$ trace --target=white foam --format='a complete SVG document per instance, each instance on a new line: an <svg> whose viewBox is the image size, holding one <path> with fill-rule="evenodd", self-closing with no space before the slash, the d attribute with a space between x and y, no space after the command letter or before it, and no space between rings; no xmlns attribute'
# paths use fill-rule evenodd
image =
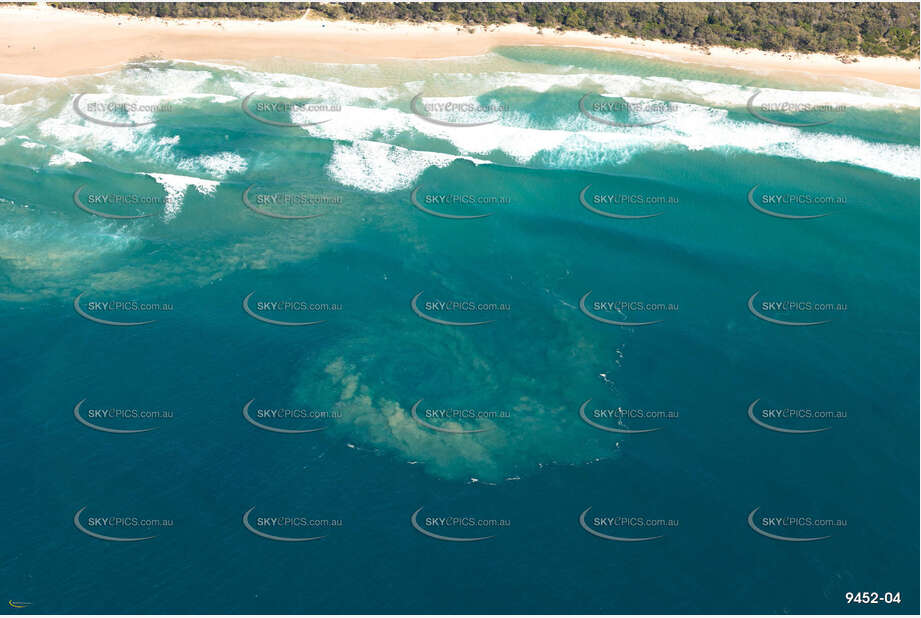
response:
<svg viewBox="0 0 921 618"><path fill-rule="evenodd" d="M646 127L609 127L592 121L577 112L559 120L555 129L529 127L530 120L525 114L504 114L499 122L478 127L448 127L432 123L416 115L391 108L383 109L351 107L325 124L304 127L311 135L336 140L391 140L402 134L419 134L449 142L462 155L484 156L497 152L504 153L524 165L541 153L545 164L566 167L582 167L608 163L622 163L638 151L678 147L694 150L732 149L776 156L857 165L908 178L918 178L919 149L915 146L875 143L850 136L808 131L759 122L745 122L729 119L727 110L673 102L670 113L653 118L653 111L638 115L638 122L665 118L663 123ZM374 174L373 165L362 166L366 173Z"/></svg>
<svg viewBox="0 0 921 618"><path fill-rule="evenodd" d="M151 177L164 188L166 195L164 206L163 221L169 221L176 217L181 210L183 199L188 188L193 187L200 193L204 195L212 195L220 183L216 181L178 175L158 173L142 173Z"/></svg>
<svg viewBox="0 0 921 618"><path fill-rule="evenodd" d="M38 130L42 136L56 141L62 145L76 147L81 150L136 152L140 148L144 135L152 130L152 125L136 127L113 127L91 123L84 120L75 113L70 101L58 116L46 119L38 124Z"/></svg>
<svg viewBox="0 0 921 618"><path fill-rule="evenodd" d="M483 93L503 88L515 88L543 93L555 88L578 89L589 91L601 89L608 95L622 97L631 96L736 108L744 107L749 99L756 91L760 92L758 101L780 101L799 104L847 106L857 109L880 109L897 107L918 108L921 104L919 90L873 83L836 90L792 90L772 88L761 88L736 84L655 76L641 76L600 73L539 73L495 72L479 74L440 74L432 77L443 83L442 88L452 88L472 94Z"/></svg>
<svg viewBox="0 0 921 618"><path fill-rule="evenodd" d="M168 160L171 147L178 142L178 136L154 140L148 135L154 128L157 115L167 113L181 105L183 100L199 100L226 103L237 100L233 97L204 93L188 92L189 85L169 94L153 95L131 95L116 90L121 81L115 84L104 84L105 93L88 95L80 102L81 109L86 110L91 103L102 104L132 104L142 109L131 109L123 114L112 114L104 111L89 113L91 117L110 122L131 123L138 126L108 126L86 120L74 110L74 97L69 100L55 117L50 117L38 124L41 135L54 139L63 145L92 150L134 152L145 150L156 160ZM206 73L197 76L197 82L205 82ZM153 76L157 72L148 72L155 86L158 82ZM12 115L19 110L12 109L5 112ZM0 116L5 111L0 106Z"/></svg>
<svg viewBox="0 0 921 618"><path fill-rule="evenodd" d="M0 95L0 127L7 128L24 125L36 117L41 117L47 114L52 105L52 101L27 88L22 88Z"/></svg>
<svg viewBox="0 0 921 618"><path fill-rule="evenodd" d="M143 98L147 102L154 101L177 100L202 94L202 89L213 77L212 72L207 70L192 70L160 67L144 68L139 67L120 70L106 74L101 82L103 92L126 97L133 95Z"/></svg>
<svg viewBox="0 0 921 618"><path fill-rule="evenodd" d="M199 156L193 159L187 159L180 161L177 165L178 168L185 171L196 171L203 170L214 177L222 179L232 173L240 173L246 170L248 165L245 159L241 156L235 153L229 152L224 152L216 154Z"/></svg>
<svg viewBox="0 0 921 618"><path fill-rule="evenodd" d="M354 187L365 191L382 193L408 188L429 167L445 168L460 157L481 165L484 161L439 153L413 150L371 141L357 141L351 144L336 144L326 170L331 179L344 185Z"/></svg>
<svg viewBox="0 0 921 618"><path fill-rule="evenodd" d="M70 151L64 151L53 155L52 156L49 161L49 166L58 166L71 167L77 163L91 162L91 159L81 154Z"/></svg>
<svg viewBox="0 0 921 618"><path fill-rule="evenodd" d="M264 97L289 99L293 101L304 98L319 99L343 105L363 100L381 103L396 97L398 92L397 88L378 88L349 85L341 82L320 79L299 75L238 70L238 77L243 79L228 79L226 83L233 93L242 98L254 93Z"/></svg>
<svg viewBox="0 0 921 618"><path fill-rule="evenodd" d="M284 73L262 72L213 63L188 61L194 65L224 71L227 85L239 98L257 91L266 96L295 99L307 96L315 96L337 100L343 104L349 104L362 99L377 102L392 100L399 96L419 94L434 84L442 90L458 90L457 95L474 96L505 87L519 88L542 93L555 88L601 88L617 96L636 96L732 107L744 106L754 90L761 90L763 98L774 97L782 101L820 105L844 105L865 109L896 107L919 108L919 90L873 82L855 81L839 90L790 90L774 88L755 88L744 85L668 77L624 75L588 72L572 73L570 67L553 67L554 72L532 73L503 71L451 73L447 72L432 73L426 81L411 81L383 88L355 86L343 82ZM467 63L475 62L476 58L464 58Z"/></svg>
<svg viewBox="0 0 921 618"><path fill-rule="evenodd" d="M785 102L799 104L842 106L855 109L918 108L919 90L859 82L840 90L798 91L666 77L622 75L589 72L545 73L495 72L430 74L425 81L410 81L385 87L354 86L337 80L251 70L201 63L189 70L165 62L111 72L93 79L97 83L85 100L132 102L147 105L188 100L207 100L237 105L241 97L253 93L295 101L306 97L342 106L341 111L324 114L325 124L304 127L311 136L354 144L336 145L328 169L331 176L353 186L382 191L401 188L422 172L419 165L444 165L455 156L485 158L497 152L520 163L579 168L596 165L622 163L639 151L673 148L724 150L729 149L776 156L857 165L904 177L918 178L918 146L869 142L855 137L765 124L752 119L732 120L725 110L743 110L751 95L760 91L758 103ZM121 151L144 154L159 164L175 166L180 171L220 178L247 170L247 162L234 153L219 153L176 162L173 150L179 136L152 138L150 125L131 128L92 125L74 113L71 100L38 125L40 134L62 149L87 153ZM500 121L480 127L452 127L432 123L410 112L408 102L415 94L425 94L426 103L488 101L479 95L502 88L519 88L542 93L559 87L571 90L572 107L551 127L522 111L501 113ZM591 122L577 111L578 92L598 92L635 101L670 101L676 111L656 126L619 129ZM14 127L36 116L34 104L45 105L38 83L0 96L0 121ZM423 145L418 151L355 144L362 142L413 142L420 136L449 143L444 155L426 152L443 148ZM320 112L292 112L293 122L316 121ZM129 119L137 123L152 120L157 114L133 112ZM470 117L436 115L439 119L472 122ZM372 160L381 155L380 170ZM433 96L452 91L453 96ZM33 100L20 102L25 95Z"/></svg>
<svg viewBox="0 0 921 618"><path fill-rule="evenodd" d="M526 163L538 152L559 146L570 134L565 131L540 131L497 123L474 127L452 127L433 123L414 114L392 108L382 109L358 107L349 107L324 124L304 127L312 136L344 141L375 139L391 139L403 133L415 133L450 142L463 155L484 155L501 150L521 163Z"/></svg>
<svg viewBox="0 0 921 618"><path fill-rule="evenodd" d="M872 168L897 176L915 178L919 176L919 147L868 142L855 137L810 131L753 121L730 120L728 110L672 102L670 113L657 116L651 111L638 114L637 122L665 119L660 124L644 127L611 127L594 122L577 111L557 121L556 128L550 129L530 126L532 120L525 114L503 114L499 122L477 127L451 127L432 123L414 114L391 108L385 109L350 107L324 124L303 127L310 135L339 141L362 140L389 141L399 136L419 134L449 142L463 156L483 156L498 152L506 154L521 164L530 163L540 154L545 165L576 168L609 163L620 164L639 151L679 147L694 151L731 149L769 155L849 164ZM371 176L376 172L371 162L351 165Z"/></svg>

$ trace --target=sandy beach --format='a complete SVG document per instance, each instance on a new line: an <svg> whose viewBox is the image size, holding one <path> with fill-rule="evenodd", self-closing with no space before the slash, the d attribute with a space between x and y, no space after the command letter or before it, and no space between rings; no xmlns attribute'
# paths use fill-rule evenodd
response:
<svg viewBox="0 0 921 618"><path fill-rule="evenodd" d="M304 18L289 21L215 20L141 18L56 9L45 6L8 6L0 6L0 17L5 39L0 52L0 73L54 77L96 73L142 57L155 57L192 60L259 60L277 57L320 62L365 62L396 58L419 59L483 55L495 47L534 45L582 47L755 72L783 72L837 80L862 79L918 89L921 64L917 59L855 57L857 62L845 63L829 54L783 54L753 50L741 51L716 46L707 51L683 44L571 32L543 31L519 24L470 30L455 24L372 24Z"/></svg>

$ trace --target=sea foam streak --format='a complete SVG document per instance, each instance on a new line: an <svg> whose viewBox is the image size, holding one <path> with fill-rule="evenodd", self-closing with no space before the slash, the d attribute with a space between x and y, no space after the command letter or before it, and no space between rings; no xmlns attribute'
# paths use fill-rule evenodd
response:
<svg viewBox="0 0 921 618"><path fill-rule="evenodd" d="M203 195L212 195L220 182L216 181L178 175L158 173L146 173L165 189L166 195L164 207L163 218L166 222L172 219L181 211L183 198L188 188L193 187Z"/></svg>
<svg viewBox="0 0 921 618"><path fill-rule="evenodd" d="M678 147L689 150L730 149L774 156L851 164L873 168L897 176L917 178L919 150L916 146L874 143L854 137L815 132L754 121L731 120L727 110L680 103L672 105L673 112L666 115L661 123L652 126L619 128L603 126L577 113L571 113L558 120L557 129L530 128L526 115L517 114L490 125L471 127L450 127L431 123L414 114L393 109L351 107L322 124L303 127L310 135L336 140L368 140L383 141L416 134L449 142L460 154L486 157L492 153L504 153L522 165L528 164L539 154L549 164L566 162L568 167L591 167L599 162L620 163L630 154L642 151ZM640 116L639 123L657 118ZM505 124L509 121L520 120L515 124Z"/></svg>
<svg viewBox="0 0 921 618"><path fill-rule="evenodd" d="M466 159L478 164L487 163L481 160L438 153L413 150L371 141L357 141L350 144L336 143L327 168L330 178L344 185L371 192L389 192L410 187L423 172L430 167L442 168L459 159Z"/></svg>
<svg viewBox="0 0 921 618"><path fill-rule="evenodd" d="M65 151L52 155L49 161L49 166L58 166L71 167L76 164L80 163L91 162L89 158L75 152L69 151Z"/></svg>
<svg viewBox="0 0 921 618"><path fill-rule="evenodd" d="M524 166L539 154L543 165L558 163L573 166L598 160L598 147L614 153L601 158L610 163L622 162L629 153L679 146L689 150L730 148L761 154L858 165L905 177L917 178L917 146L869 143L858 138L729 119L725 109L742 109L756 89L746 86L651 76L646 77L597 73L526 73L436 74L430 77L440 90L455 90L459 94L439 99L461 102L505 87L542 92L563 88L645 100L670 101L680 110L659 125L620 131L590 123L574 109L564 111L554 131L533 126L528 114L506 114L499 122L483 127L452 128L429 123L408 112L407 100L425 90L425 82L412 81L376 89L302 76L182 63L193 68L175 68L171 63L151 63L146 66L97 76L100 101L114 98L117 92L141 104L171 102L175 105L218 103L232 105L253 92L266 97L319 100L342 106L342 111L328 113L323 124L306 128L312 136L341 141L367 140L390 143L402 135L420 135L449 142L459 155L505 154ZM169 146L145 138L152 125L130 129L93 126L76 117L68 104L56 115L38 124L43 137L58 140L60 148L79 151L110 149L132 152L147 152L154 161L169 162ZM865 110L918 107L917 90L876 85L842 91L798 91L760 88L762 100L842 106ZM6 104L0 102L0 119L15 126L25 121L21 102ZM132 122L147 122L156 117L146 111L127 115ZM319 114L293 112L292 122L313 121ZM41 83L29 87L40 93Z"/></svg>

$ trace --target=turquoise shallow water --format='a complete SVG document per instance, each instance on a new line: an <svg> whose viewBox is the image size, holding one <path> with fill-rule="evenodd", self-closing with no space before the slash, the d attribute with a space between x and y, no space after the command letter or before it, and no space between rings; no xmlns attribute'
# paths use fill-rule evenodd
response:
<svg viewBox="0 0 921 618"><path fill-rule="evenodd" d="M3 319L3 464L6 469L2 574L9 597L42 612L641 612L916 612L918 608L918 92L874 84L797 83L583 51L510 48L480 58L358 66L271 64L245 67L172 61L146 62L101 75L58 79L0 77L0 313ZM847 604L846 593L900 593L900 604Z"/></svg>

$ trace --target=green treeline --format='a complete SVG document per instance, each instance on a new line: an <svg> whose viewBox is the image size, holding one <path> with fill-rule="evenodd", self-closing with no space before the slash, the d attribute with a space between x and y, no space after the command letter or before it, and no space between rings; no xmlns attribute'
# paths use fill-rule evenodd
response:
<svg viewBox="0 0 921 618"><path fill-rule="evenodd" d="M544 3L530 2L436 2L414 3L404 2L282 3L260 2L238 3L95 2L81 3L52 3L57 8L87 9L119 14L165 17L288 19L300 17L309 9L327 18L367 21L451 22L471 27L513 23L563 30L583 30L595 33L682 42L704 47L717 45L773 51L821 52L843 54L919 56L919 7L917 3L876 2L864 3L771 3L743 2L729 3L595 2Z"/></svg>

